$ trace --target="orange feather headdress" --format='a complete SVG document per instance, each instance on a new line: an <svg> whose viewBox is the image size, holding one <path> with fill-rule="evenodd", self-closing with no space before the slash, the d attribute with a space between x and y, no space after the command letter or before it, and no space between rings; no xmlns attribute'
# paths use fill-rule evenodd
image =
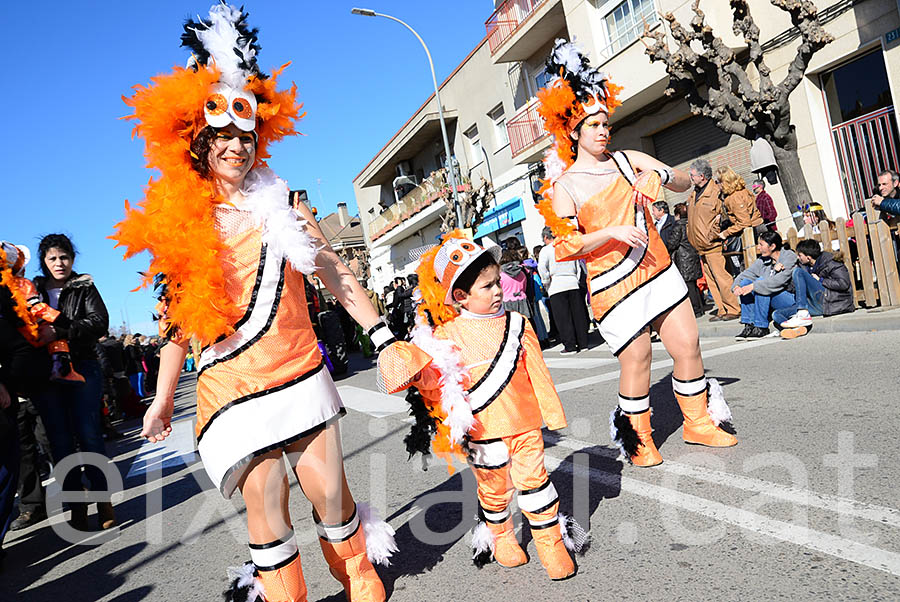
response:
<svg viewBox="0 0 900 602"><path fill-rule="evenodd" d="M621 103L617 98L622 88L610 82L607 74L591 67L588 60L575 44L558 38L545 64L548 73L557 74L546 86L537 92L539 114L543 119L545 130L551 134L553 145L546 153L544 161L545 175L540 192L543 197L537 208L556 237L564 236L574 229L569 221L558 217L553 211L550 198L553 182L576 160L570 133L588 116L602 111L610 116Z"/></svg>
<svg viewBox="0 0 900 602"><path fill-rule="evenodd" d="M235 304L226 293L222 261L223 246L214 226L214 206L222 200L211 181L203 178L192 166L191 143L210 122L210 98L221 98L216 92L227 85L236 95L251 95L256 106L249 113L236 103L234 116L229 110L230 120L243 130L255 127L257 141L255 167L264 166L270 144L295 133L294 122L301 117L295 84L288 90L277 90L277 79L287 64L266 77L256 66L256 30L246 27L246 12L223 3L210 9L209 23L188 21L181 41L193 51L188 68L175 68L172 73L156 76L148 86L138 85L130 98L122 98L135 112L125 118L137 121L132 134L144 138L147 166L160 171L160 176L151 178L138 208L125 203L125 215L111 238L125 248L125 259L146 250L151 254L150 268L143 276L140 288L160 280L165 281L169 324L207 344L232 332L232 325L241 317Z"/></svg>

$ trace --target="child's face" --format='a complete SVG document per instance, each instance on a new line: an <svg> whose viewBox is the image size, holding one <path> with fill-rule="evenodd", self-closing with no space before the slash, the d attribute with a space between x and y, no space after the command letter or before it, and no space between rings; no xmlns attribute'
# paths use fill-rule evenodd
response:
<svg viewBox="0 0 900 602"><path fill-rule="evenodd" d="M468 294L460 289L454 290L454 298L464 309L477 314L492 314L498 312L502 306L503 294L500 282L500 269L498 265L491 265L483 270L473 284Z"/></svg>

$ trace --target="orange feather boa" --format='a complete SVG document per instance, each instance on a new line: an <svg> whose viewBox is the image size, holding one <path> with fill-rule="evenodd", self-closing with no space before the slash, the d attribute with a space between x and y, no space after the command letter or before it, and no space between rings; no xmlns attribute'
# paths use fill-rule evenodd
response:
<svg viewBox="0 0 900 602"><path fill-rule="evenodd" d="M191 166L190 143L206 125L203 107L211 86L219 80L219 72L213 68L187 69L176 67L172 73L153 77L149 86L137 85L131 98L122 98L135 112L125 118L137 121L132 134L144 138L147 166L158 170L162 175L149 181L144 198L136 208L125 202L125 218L117 224L112 239L125 248L125 259L144 251L151 253L150 267L137 290L152 284L156 275L162 275L167 285L168 321L206 345L231 332L241 313L226 292L222 263L223 245L214 226L214 206L221 201L211 181L202 179ZM264 79L252 76L245 88L259 97L256 131L258 138L254 168L265 164L269 145L289 135L295 135L294 122L303 116L299 114L302 105L296 102L296 84L287 90L276 90L277 79L289 62Z"/></svg>
<svg viewBox="0 0 900 602"><path fill-rule="evenodd" d="M17 279L14 275L8 261L5 251L0 248L0 286L4 286L10 291L13 302L13 310L18 317L23 323L19 330L30 344L36 345L38 338L38 322L28 309L27 301L16 281Z"/></svg>

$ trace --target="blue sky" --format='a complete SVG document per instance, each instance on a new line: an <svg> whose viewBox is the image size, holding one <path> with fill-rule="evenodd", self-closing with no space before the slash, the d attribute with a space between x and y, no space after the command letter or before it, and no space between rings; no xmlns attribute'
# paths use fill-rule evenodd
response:
<svg viewBox="0 0 900 602"><path fill-rule="evenodd" d="M146 256L125 261L108 237L123 215L124 199L137 203L152 172L144 167L141 141L131 139L131 123L118 119L129 112L120 97L130 94L131 87L186 61L187 53L178 44L184 17L207 13L212 0L139 2L87 1L67 10L68 3L7 2L0 13L0 22L7 33L3 60L7 81L0 96L0 114L6 116L4 143L0 144L0 163L3 167L1 239L27 244L34 252L42 235L59 231L71 235L78 251L75 270L92 274L109 309L111 325L121 324L126 314L133 331L156 332L149 319L154 302L148 291L129 292L139 284L138 272L149 265ZM307 114L297 128L306 135L276 144L270 164L293 188L305 188L322 216L335 210L337 202L347 202L352 214L356 209L351 180L422 103L433 89L424 51L411 33L391 20L350 15L350 9L357 5L401 18L417 30L429 46L439 82L446 78L485 35L484 22L494 9L490 0L430 1L400 0L355 1L245 0L251 26L260 27L260 66L267 72L285 62L293 61L281 79L283 85L295 80ZM36 259L28 268L29 277L39 273Z"/></svg>

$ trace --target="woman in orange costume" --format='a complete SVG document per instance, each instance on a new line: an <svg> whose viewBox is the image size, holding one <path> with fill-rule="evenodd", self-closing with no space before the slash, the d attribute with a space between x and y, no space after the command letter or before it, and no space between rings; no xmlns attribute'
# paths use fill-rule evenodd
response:
<svg viewBox="0 0 900 602"><path fill-rule="evenodd" d="M305 602L307 593L289 512L289 486L282 455L286 454L306 496L311 500L322 552L351 602L384 601L386 592L371 562L385 563L395 548L391 526L377 519L365 504L355 504L345 477L337 421L344 412L338 393L322 361L305 303L304 275L314 272L381 347L393 340L353 275L331 249L307 206L289 206L287 185L265 166L267 144L295 133L293 123L299 113L295 89L276 90L278 70L270 78L260 73L256 63L257 41L241 10L224 4L213 6L206 21L187 21L181 41L193 51L187 68L157 78L126 101L135 111L136 133L145 138L149 166L159 169L162 177L151 181L141 209L129 209L114 238L132 254L148 249L153 257L147 279L163 283L161 327L169 341L162 351L156 398L145 414L142 436L156 443L170 435L174 392L191 336L202 342L197 389L197 445L206 470L225 498L239 488L246 504L251 562L233 574L230 599Z"/></svg>
<svg viewBox="0 0 900 602"><path fill-rule="evenodd" d="M650 327L656 329L673 360L673 388L684 417L683 437L686 442L715 447L735 446L738 439L721 428L731 417L717 382L705 378L697 328L685 286L647 212L664 186L679 193L691 186L688 173L670 168L649 155L636 151L610 152L607 147L609 140L609 116L619 102L615 99L619 90L604 73L592 68L574 44L558 39L547 62L548 72L560 75L537 94L541 102L539 111L555 141L544 162L547 169L541 212L557 237L554 243L557 260L586 259L592 308L606 342L620 362L619 402L611 417L611 437L635 466L652 466L663 462L651 436L649 391L651 358Z"/></svg>

